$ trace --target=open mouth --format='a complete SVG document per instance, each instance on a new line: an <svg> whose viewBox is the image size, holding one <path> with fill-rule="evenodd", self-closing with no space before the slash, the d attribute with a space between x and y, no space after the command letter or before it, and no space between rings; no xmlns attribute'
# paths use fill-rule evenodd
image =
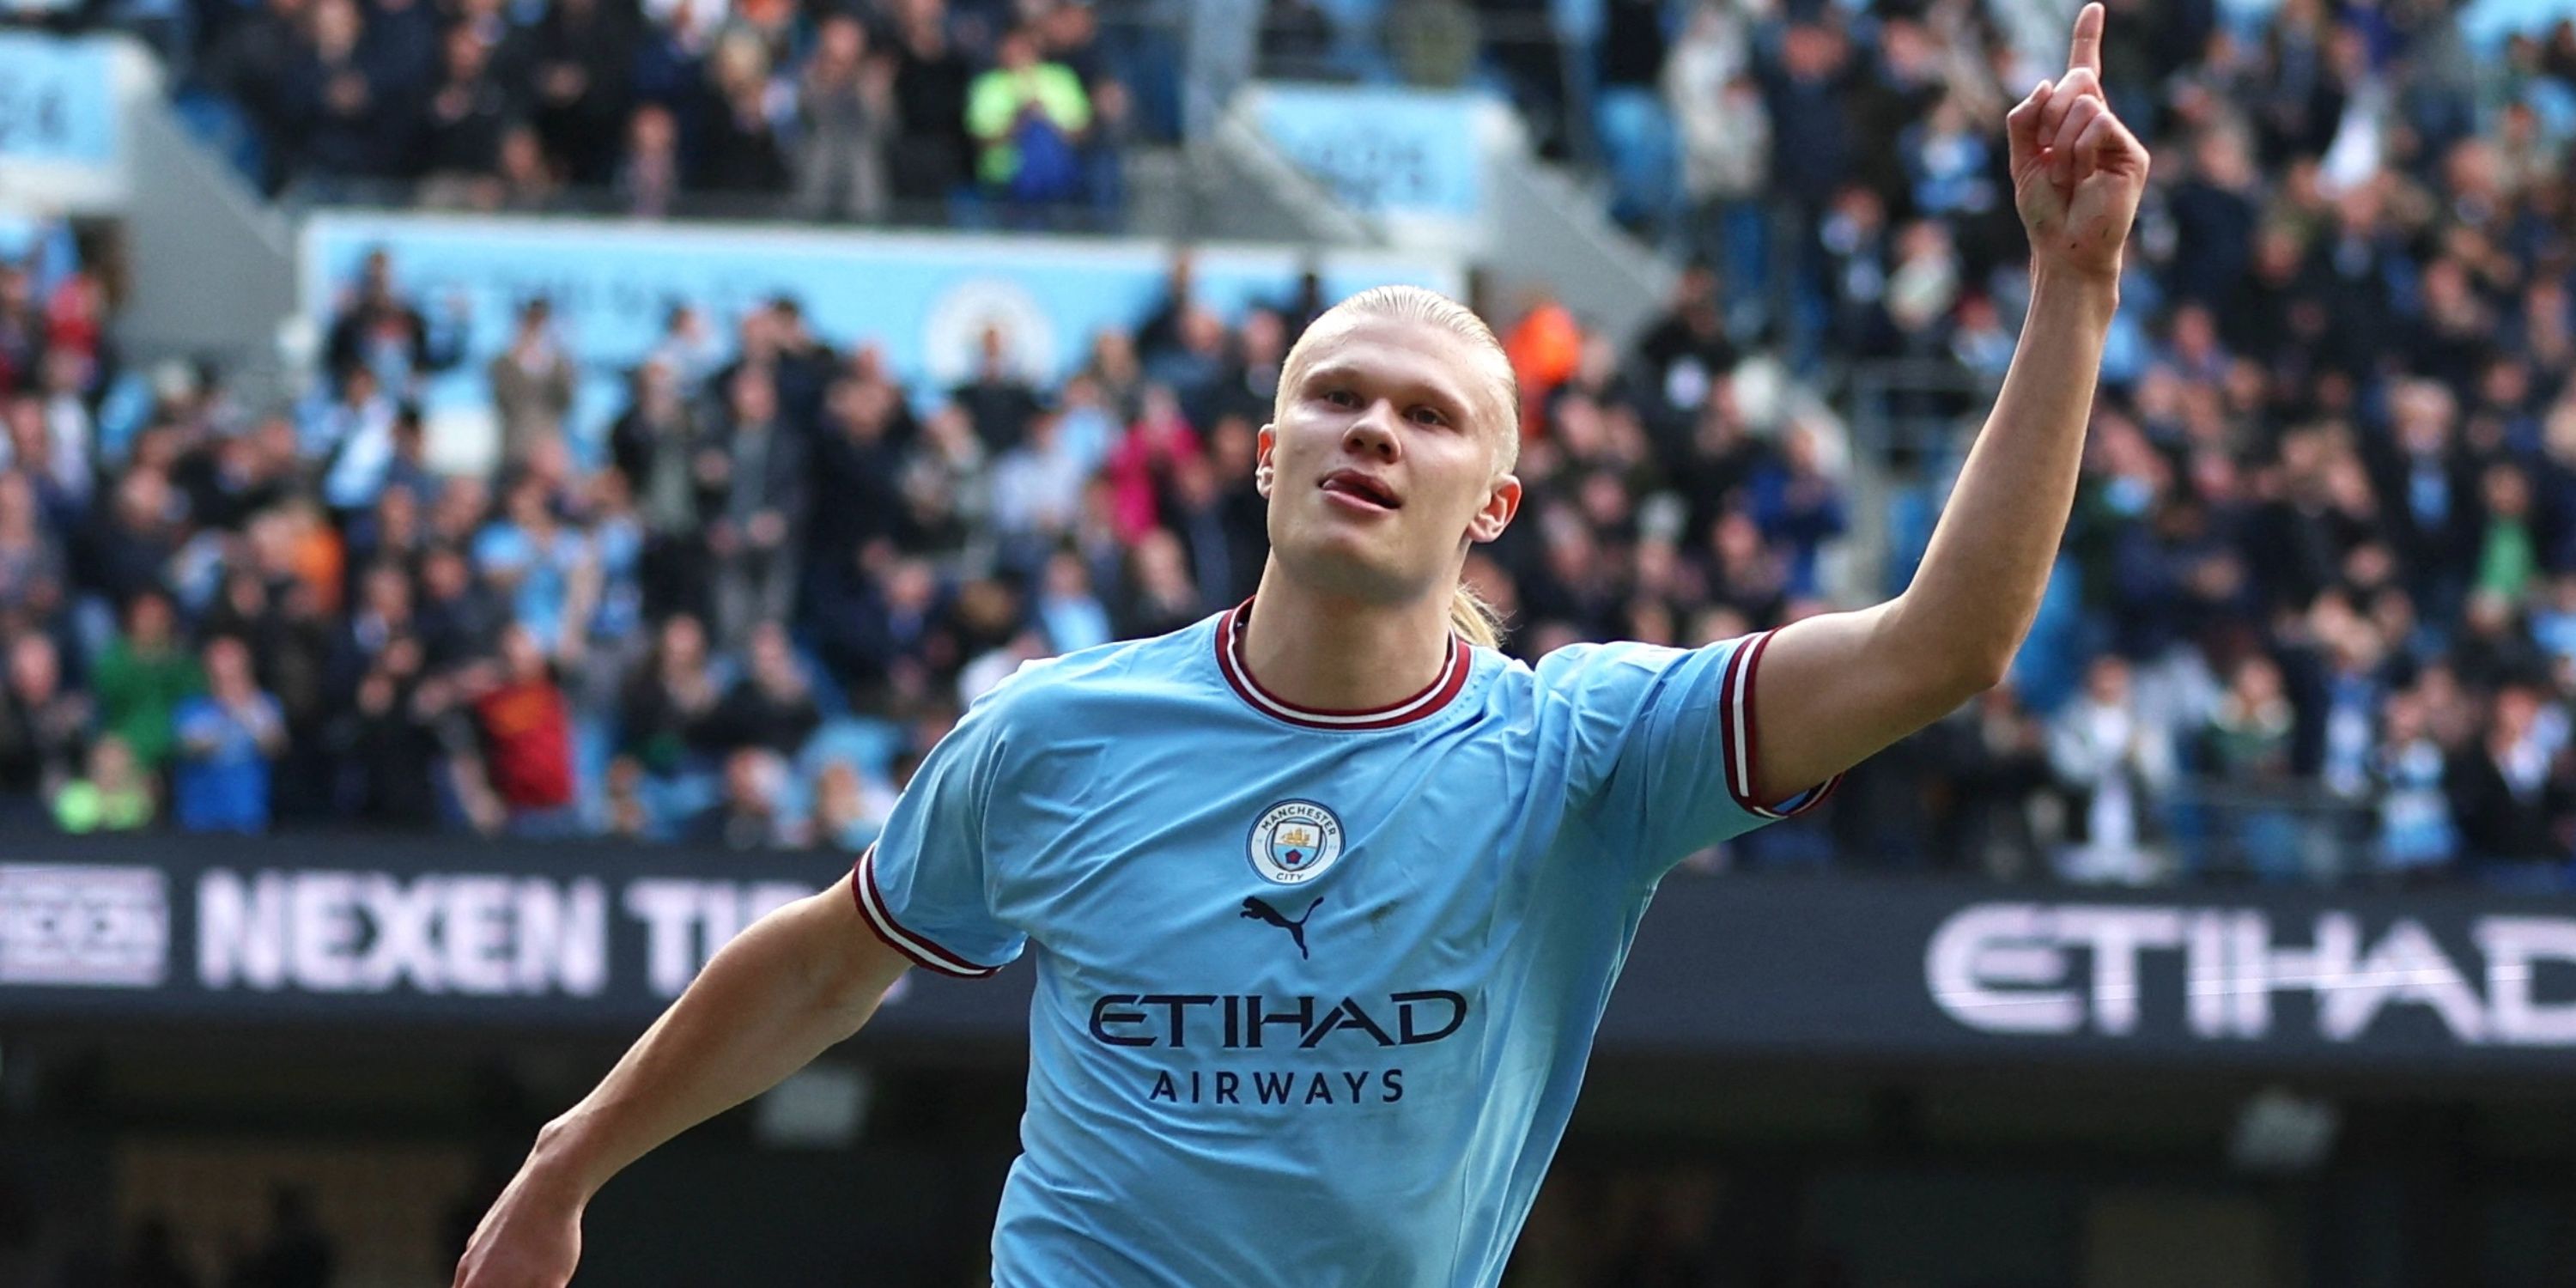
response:
<svg viewBox="0 0 2576 1288"><path fill-rule="evenodd" d="M1357 503L1385 510L1401 508L1401 501L1390 487L1376 478L1351 470L1341 470L1328 475L1319 484L1322 490Z"/></svg>

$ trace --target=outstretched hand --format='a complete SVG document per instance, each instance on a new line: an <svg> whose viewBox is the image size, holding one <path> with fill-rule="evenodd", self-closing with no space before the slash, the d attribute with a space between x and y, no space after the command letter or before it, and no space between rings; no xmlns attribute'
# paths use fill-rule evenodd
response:
<svg viewBox="0 0 2576 1288"><path fill-rule="evenodd" d="M2115 280L2150 166L2146 149L2112 111L2101 87L2101 40L2106 12L2100 3L2086 4L2075 22L2067 71L2057 81L2043 81L2007 117L2009 155L2016 200L2037 264Z"/></svg>

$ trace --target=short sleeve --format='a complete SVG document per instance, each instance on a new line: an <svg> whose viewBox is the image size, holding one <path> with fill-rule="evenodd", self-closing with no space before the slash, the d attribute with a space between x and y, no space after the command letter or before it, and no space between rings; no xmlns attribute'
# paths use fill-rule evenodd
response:
<svg viewBox="0 0 2576 1288"><path fill-rule="evenodd" d="M985 817L997 769L1003 709L987 695L928 753L892 810L882 831L854 866L850 886L864 918L877 935L920 966L945 974L971 978L989 975L1020 955L1026 935L1001 922L992 911L987 859Z"/></svg>
<svg viewBox="0 0 2576 1288"><path fill-rule="evenodd" d="M1840 776L1779 801L1756 801L1751 778L1758 735L1749 695L1770 631L1687 650L1635 643L1577 644L1543 657L1537 669L1541 689L1567 707L1568 769L1576 806L1646 875L1656 875L1701 848L1802 812L1824 799Z"/></svg>

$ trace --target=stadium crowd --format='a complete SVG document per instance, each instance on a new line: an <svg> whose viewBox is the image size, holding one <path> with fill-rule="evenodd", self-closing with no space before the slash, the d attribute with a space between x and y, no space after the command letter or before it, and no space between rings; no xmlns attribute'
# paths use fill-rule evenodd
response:
<svg viewBox="0 0 2576 1288"><path fill-rule="evenodd" d="M1169 57L1154 27L1120 24L1106 37L1094 3L901 0L807 7L781 0L566 0L534 5L491 0L267 0L195 5L190 82L204 104L235 114L249 136L241 158L272 192L290 186L315 199L392 194L429 205L523 212L577 210L651 217L698 212L783 214L802 219L880 221L899 211L930 222L1116 208L1123 198L1119 156L1131 134L1170 135ZM1129 87L1138 75L1149 92L1141 105Z"/></svg>
<svg viewBox="0 0 2576 1288"><path fill-rule="evenodd" d="M485 373L507 450L489 477L433 472L414 396L462 351L380 260L345 290L314 399L288 412L232 406L214 373L163 370L121 415L93 277L59 262L0 271L0 371L10 452L0 482L0 607L9 641L0 774L8 805L75 827L259 828L312 823L858 846L957 707L1029 658L1186 624L1249 593L1265 547L1250 458L1284 351L1323 302L1307 286L1234 318L1199 305L1182 256L1162 307L1096 339L1080 372L1045 386L993 359L956 389L915 388L860 335L815 335L792 298L712 320L684 308L597 443L565 422L579 352L532 300ZM1837 861L2142 883L2187 873L2565 884L2576 842L2576 390L2565 141L2576 124L2576 29L2514 40L2482 70L2436 0L2290 1L2250 28L2194 4L2115 5L2106 79L2158 152L2059 585L2012 683L1864 766L1829 807L1707 860L1761 866ZM1663 315L1625 347L1543 300L1499 317L1525 390L1529 500L1517 525L1468 565L1525 658L1585 637L1701 643L1893 588L1924 536L1904 470L1937 491L2012 349L2021 250L1995 131L2020 69L2063 30L2040 6L1897 0L1872 6L1609 3L1592 45L1593 110L1624 208L1698 258ZM449 53L584 96L613 79L564 60L609 47L547 30L608 17L604 0L568 0L531 27L474 2L443 16L401 0L278 0L213 36L209 61L447 24ZM656 10L639 49L687 29L788 87L784 50L860 58L903 92L909 34L971 26L969 6L920 0L884 11ZM614 179L655 100L642 72L611 110L531 107L524 128L551 170ZM1892 359L1913 375L1850 410L1917 431L1882 444L1750 393L1774 358L1823 382ZM1854 449L1899 466L1888 588L1839 579ZM329 127L280 154L355 171L437 153L423 138ZM985 30L1075 64L1084 5L1038 3ZM962 168L984 139L901 111L887 156L926 144ZM1668 126L1667 191L1629 183L1655 156L1646 119ZM731 157L682 130L688 166Z"/></svg>

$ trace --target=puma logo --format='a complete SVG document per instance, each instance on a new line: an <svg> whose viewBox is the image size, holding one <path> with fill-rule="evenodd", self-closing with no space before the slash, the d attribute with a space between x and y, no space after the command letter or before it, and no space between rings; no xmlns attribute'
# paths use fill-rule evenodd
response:
<svg viewBox="0 0 2576 1288"><path fill-rule="evenodd" d="M1243 902L1242 918L1264 922L1288 931L1294 940L1302 958L1310 960L1304 931L1306 923L1323 900L1320 896L1311 903L1303 916L1292 921L1261 898L1248 896Z"/></svg>

